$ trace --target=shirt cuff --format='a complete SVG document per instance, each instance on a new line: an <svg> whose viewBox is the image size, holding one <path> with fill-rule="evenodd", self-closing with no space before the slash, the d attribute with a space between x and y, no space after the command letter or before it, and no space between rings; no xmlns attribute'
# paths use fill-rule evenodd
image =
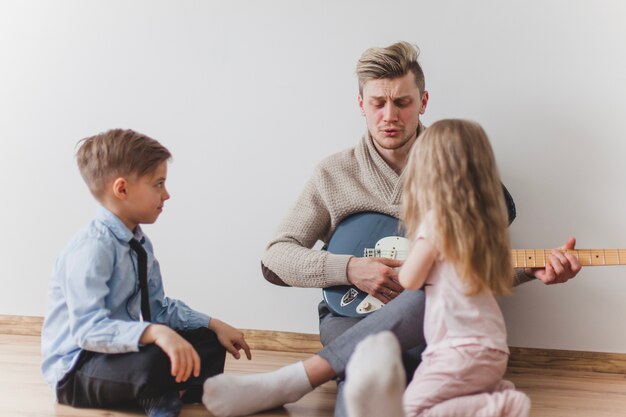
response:
<svg viewBox="0 0 626 417"><path fill-rule="evenodd" d="M191 310L186 325L186 329L207 328L210 321L210 317L203 313Z"/></svg>
<svg viewBox="0 0 626 417"><path fill-rule="evenodd" d="M83 343L78 345L81 349L103 353L120 353L135 352L139 350L140 345L140 340L145 330L151 323L149 322L136 322L124 322L118 323L113 330L113 333L108 335L101 334L97 337L92 337L88 339Z"/></svg>

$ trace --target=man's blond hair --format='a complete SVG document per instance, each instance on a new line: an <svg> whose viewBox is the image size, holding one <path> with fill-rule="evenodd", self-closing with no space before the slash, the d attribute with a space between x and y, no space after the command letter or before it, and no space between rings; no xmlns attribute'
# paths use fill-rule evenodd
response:
<svg viewBox="0 0 626 417"><path fill-rule="evenodd" d="M363 95L363 88L366 82L371 80L386 79L392 79L402 77L410 72L414 74L416 84L421 94L425 92L425 80L423 71L418 61L418 57L420 52L418 47L407 42L398 42L386 47L380 47L370 48L365 51L357 63L356 69L359 85L359 94Z"/></svg>
<svg viewBox="0 0 626 417"><path fill-rule="evenodd" d="M139 177L153 173L161 163L171 158L171 153L157 141L145 135L131 130L113 129L94 136L83 139L79 142L80 146L76 154L76 158L79 170L90 191L97 199L101 198L107 182L121 176L135 176Z"/></svg>

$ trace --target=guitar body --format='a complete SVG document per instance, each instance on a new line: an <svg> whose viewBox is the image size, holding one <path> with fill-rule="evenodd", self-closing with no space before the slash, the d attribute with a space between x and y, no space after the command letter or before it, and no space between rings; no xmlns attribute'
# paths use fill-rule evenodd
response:
<svg viewBox="0 0 626 417"><path fill-rule="evenodd" d="M388 215L374 212L364 212L349 216L339 224L325 248L331 253L352 255L358 257L364 257L366 250L371 254L367 256L378 256L372 253L390 254L397 259L405 259L394 255L398 253L406 254L408 247L408 242L403 236L403 232L400 228L398 219ZM356 286L345 285L323 288L323 297L332 312L340 316L355 317L363 317L381 308L384 304L374 297L360 290Z"/></svg>

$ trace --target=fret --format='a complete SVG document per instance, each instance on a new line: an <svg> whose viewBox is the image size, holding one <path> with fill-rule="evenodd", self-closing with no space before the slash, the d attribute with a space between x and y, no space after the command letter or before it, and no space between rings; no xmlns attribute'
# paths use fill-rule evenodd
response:
<svg viewBox="0 0 626 417"><path fill-rule="evenodd" d="M605 255L605 260L607 265L611 265L616 264L616 262L614 250L608 249L604 249Z"/></svg>
<svg viewBox="0 0 626 417"><path fill-rule="evenodd" d="M602 249L603 259L603 264L606 265L606 254L605 249Z"/></svg>
<svg viewBox="0 0 626 417"><path fill-rule="evenodd" d="M621 265L620 255L620 251L618 248L617 253L618 264Z"/></svg>
<svg viewBox="0 0 626 417"><path fill-rule="evenodd" d="M619 254L618 250L612 249L605 249L606 253L607 263L609 265L619 265L619 258L618 256Z"/></svg>
<svg viewBox="0 0 626 417"><path fill-rule="evenodd" d="M582 249L578 249L580 250L575 250L577 257L577 258L582 266L584 266L591 265L590 260L590 251Z"/></svg>

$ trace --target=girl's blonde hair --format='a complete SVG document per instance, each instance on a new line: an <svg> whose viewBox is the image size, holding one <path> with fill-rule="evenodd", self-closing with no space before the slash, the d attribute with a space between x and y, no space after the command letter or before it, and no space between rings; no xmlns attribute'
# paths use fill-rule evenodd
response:
<svg viewBox="0 0 626 417"><path fill-rule="evenodd" d="M457 272L468 285L468 295L474 295L487 288L496 294L509 294L512 286L512 263L508 229L508 216L502 187L494 155L486 134L479 124L466 120L450 119L436 122L422 133L411 150L407 166L404 173L402 215L408 239L413 240L419 226L427 212L432 212L436 247L455 267Z"/></svg>

